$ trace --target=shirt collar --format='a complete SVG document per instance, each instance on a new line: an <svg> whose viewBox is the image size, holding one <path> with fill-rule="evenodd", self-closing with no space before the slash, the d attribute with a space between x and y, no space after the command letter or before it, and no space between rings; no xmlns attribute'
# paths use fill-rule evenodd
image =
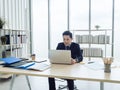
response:
<svg viewBox="0 0 120 90"><path fill-rule="evenodd" d="M68 47L70 47L72 43L71 41L71 44L64 47L70 46Z"/></svg>

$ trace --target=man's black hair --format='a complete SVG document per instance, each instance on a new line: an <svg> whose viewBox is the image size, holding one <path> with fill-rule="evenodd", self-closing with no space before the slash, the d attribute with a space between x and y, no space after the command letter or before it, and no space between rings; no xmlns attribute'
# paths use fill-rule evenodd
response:
<svg viewBox="0 0 120 90"><path fill-rule="evenodd" d="M72 37L72 33L69 31L64 31L63 33L63 37L65 35L69 35L71 39Z"/></svg>

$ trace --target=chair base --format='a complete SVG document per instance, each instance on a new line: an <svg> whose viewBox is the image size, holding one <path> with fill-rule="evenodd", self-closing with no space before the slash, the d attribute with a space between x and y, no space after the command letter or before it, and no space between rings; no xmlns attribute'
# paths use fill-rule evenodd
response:
<svg viewBox="0 0 120 90"><path fill-rule="evenodd" d="M68 89L68 86L66 85L59 85L58 89L56 90L62 90L66 88ZM78 90L75 84L74 86L74 90Z"/></svg>

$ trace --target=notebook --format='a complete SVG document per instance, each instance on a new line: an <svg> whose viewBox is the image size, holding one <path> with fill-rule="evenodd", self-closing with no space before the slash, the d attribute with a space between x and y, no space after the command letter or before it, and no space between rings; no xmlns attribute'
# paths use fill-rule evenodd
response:
<svg viewBox="0 0 120 90"><path fill-rule="evenodd" d="M57 64L71 64L71 51L69 50L50 50L49 53L49 57L50 63Z"/></svg>
<svg viewBox="0 0 120 90"><path fill-rule="evenodd" d="M35 64L27 68L29 70L42 71L43 71L50 68L52 66L50 64L42 63L35 63Z"/></svg>

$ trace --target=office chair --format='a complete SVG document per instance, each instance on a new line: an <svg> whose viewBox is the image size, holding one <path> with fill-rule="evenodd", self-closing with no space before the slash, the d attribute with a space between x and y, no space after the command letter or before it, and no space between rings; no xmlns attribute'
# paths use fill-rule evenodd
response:
<svg viewBox="0 0 120 90"><path fill-rule="evenodd" d="M68 86L66 85L59 85L57 90L62 90L66 88L68 89ZM59 79L61 80L57 79L55 80L63 82L67 81L64 79ZM76 85L74 85L74 90L78 90ZM83 49L80 50L80 51L82 54L83 56Z"/></svg>

